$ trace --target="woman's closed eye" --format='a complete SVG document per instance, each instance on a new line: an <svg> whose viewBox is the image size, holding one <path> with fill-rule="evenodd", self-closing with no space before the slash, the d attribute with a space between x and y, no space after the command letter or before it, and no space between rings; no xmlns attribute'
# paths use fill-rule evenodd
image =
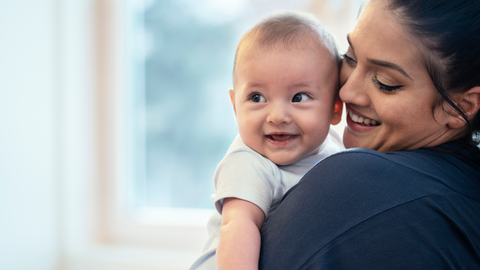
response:
<svg viewBox="0 0 480 270"><path fill-rule="evenodd" d="M349 56L346 53L341 55L347 64L352 67L356 67L357 63L357 61L353 59L353 58Z"/></svg>
<svg viewBox="0 0 480 270"><path fill-rule="evenodd" d="M250 95L249 99L253 102L258 103L262 103L266 102L266 100L261 94L257 93L254 93Z"/></svg>
<svg viewBox="0 0 480 270"><path fill-rule="evenodd" d="M307 94L303 93L298 93L294 95L292 99L292 102L296 103L297 102L302 102L310 99L310 98Z"/></svg>
<svg viewBox="0 0 480 270"><path fill-rule="evenodd" d="M378 89L384 92L390 93L403 87L403 85L387 85L383 83L380 82L376 76L372 79L372 80L374 84L375 84Z"/></svg>

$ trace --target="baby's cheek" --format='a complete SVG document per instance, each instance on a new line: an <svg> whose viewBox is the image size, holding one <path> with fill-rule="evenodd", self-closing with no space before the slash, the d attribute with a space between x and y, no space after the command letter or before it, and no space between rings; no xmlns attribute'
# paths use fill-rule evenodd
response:
<svg viewBox="0 0 480 270"><path fill-rule="evenodd" d="M315 142L313 143L318 144L322 144L323 142L326 138L328 134L330 127L330 122L326 123L327 119L317 119L317 122L310 132L310 136ZM321 125L320 123L319 125L318 121L322 121Z"/></svg>

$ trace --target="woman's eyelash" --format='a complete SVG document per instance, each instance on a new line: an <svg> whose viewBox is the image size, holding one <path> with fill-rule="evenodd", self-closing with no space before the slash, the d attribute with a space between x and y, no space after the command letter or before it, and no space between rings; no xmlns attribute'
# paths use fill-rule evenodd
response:
<svg viewBox="0 0 480 270"><path fill-rule="evenodd" d="M378 77L375 77L372 79L377 88L385 92L391 92L399 89L404 86L402 85L392 85L394 86L384 84L380 82L377 78ZM355 66L357 63L357 61L352 58L345 53L346 54L341 54L341 55L346 61L350 66Z"/></svg>
<svg viewBox="0 0 480 270"><path fill-rule="evenodd" d="M357 63L354 59L350 57L346 54L341 54L341 57L345 59L348 64L353 65L351 64L355 64Z"/></svg>
<svg viewBox="0 0 480 270"><path fill-rule="evenodd" d="M379 89L385 92L391 92L399 89L404 86L402 85L393 85L395 86L386 85L380 82L377 78L378 77L375 77L372 79L374 83L377 87Z"/></svg>

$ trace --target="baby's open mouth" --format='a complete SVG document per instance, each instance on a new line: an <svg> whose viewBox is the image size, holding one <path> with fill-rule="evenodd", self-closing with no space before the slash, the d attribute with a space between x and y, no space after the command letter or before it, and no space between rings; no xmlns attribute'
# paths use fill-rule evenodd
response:
<svg viewBox="0 0 480 270"><path fill-rule="evenodd" d="M275 141L287 141L295 138L299 136L298 135L286 134L269 134L271 135L266 135L265 137L270 140Z"/></svg>
<svg viewBox="0 0 480 270"><path fill-rule="evenodd" d="M369 118L365 118L357 115L350 111L348 112L350 118L353 122L358 123L365 126L377 126L381 124L381 123L375 120Z"/></svg>

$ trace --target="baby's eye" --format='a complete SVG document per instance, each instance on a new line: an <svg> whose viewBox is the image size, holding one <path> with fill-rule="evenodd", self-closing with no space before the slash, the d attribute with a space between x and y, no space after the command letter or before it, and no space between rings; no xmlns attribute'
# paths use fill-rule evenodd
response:
<svg viewBox="0 0 480 270"><path fill-rule="evenodd" d="M250 96L251 101L252 101L256 103L261 103L266 102L266 100L262 95L258 94L254 94Z"/></svg>
<svg viewBox="0 0 480 270"><path fill-rule="evenodd" d="M311 98L307 95L303 93L298 93L297 95L296 93L292 99L292 102L300 102L305 101Z"/></svg>

